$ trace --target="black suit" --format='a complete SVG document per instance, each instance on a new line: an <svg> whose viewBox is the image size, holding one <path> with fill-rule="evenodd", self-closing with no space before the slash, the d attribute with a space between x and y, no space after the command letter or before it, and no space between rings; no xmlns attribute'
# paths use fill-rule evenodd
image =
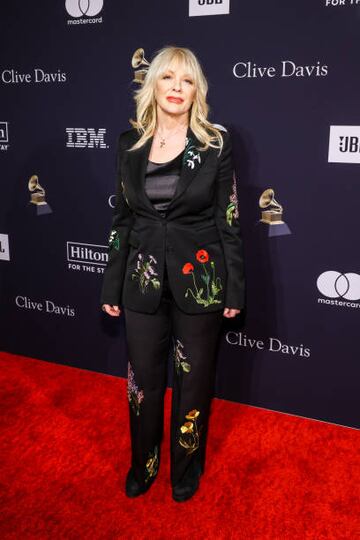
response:
<svg viewBox="0 0 360 540"><path fill-rule="evenodd" d="M244 303L243 262L235 184L229 135L224 132L224 146L221 156L217 156L218 150L210 148L205 152L198 152L195 147L199 142L189 127L181 172L176 191L164 218L155 208L147 196L145 189L145 174L152 138L141 148L133 152L125 152L137 139L136 130L130 130L120 135L118 143L118 175L116 204L110 238L109 260L104 276L101 303L124 306L129 359L128 386L132 451L132 466L137 481L143 486L157 475L163 429L163 400L166 387L167 363L170 343L173 345L174 371L171 423L171 482L173 486L190 476L204 470L208 420L215 379L216 348L223 319L223 307L242 308ZM165 260L168 278L164 275Z"/></svg>
<svg viewBox="0 0 360 540"><path fill-rule="evenodd" d="M144 313L154 313L160 304L165 260L172 292L179 308L188 314L216 311L225 307L241 309L244 304L244 288L242 243L239 223L234 202L235 195L231 143L228 133L224 132L224 148L219 158L217 150L211 147L203 153L193 148L200 144L189 126L187 134L188 144L185 150L182 170L175 195L170 203L166 216L162 217L147 197L144 186L145 172L153 138L138 150L131 152L125 152L135 141L138 136L136 130L132 129L121 134L118 141L118 174L116 204L113 220L108 264L105 272L100 302L112 305L119 305ZM144 267L150 268L153 273L149 279L144 275Z"/></svg>

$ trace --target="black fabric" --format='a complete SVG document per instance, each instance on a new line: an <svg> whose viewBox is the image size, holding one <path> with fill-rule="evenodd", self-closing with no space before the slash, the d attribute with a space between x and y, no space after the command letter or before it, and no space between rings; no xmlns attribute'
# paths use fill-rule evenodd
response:
<svg viewBox="0 0 360 540"><path fill-rule="evenodd" d="M147 168L145 176L145 191L150 201L158 212L164 217L168 207L175 193L178 181L180 176L183 153L183 150L179 155L165 163L156 163L148 160Z"/></svg>
<svg viewBox="0 0 360 540"><path fill-rule="evenodd" d="M169 347L172 348L174 367L171 420L171 485L175 486L205 471L205 462L209 416L214 389L218 340L223 320L221 311L199 314L186 314L178 308L169 288L163 287L160 305L155 313L149 314L124 309L126 332L129 356L129 370L128 389L132 459L132 466L137 482L144 488L149 481L149 469L156 476L159 467L163 434L164 412L164 395L166 390ZM186 416L197 411L197 416L193 422L195 437L192 433L182 434L181 427L192 422ZM189 443L191 449L185 448L181 442ZM179 365L179 360L187 363Z"/></svg>
<svg viewBox="0 0 360 540"><path fill-rule="evenodd" d="M166 265L172 293L179 309L189 314L222 311L225 307L241 309L245 302L245 285L242 243L230 135L226 132L222 132L223 142L222 152L210 146L206 151L189 126L181 166L181 171L175 193L168 205L165 217L159 213L149 199L145 191L145 178L153 137L149 138L139 149L131 150L139 135L135 129L129 130L120 135L118 141L116 200L109 242L108 262L104 274L100 303L120 306L143 313L155 313L160 303L163 285L163 272Z"/></svg>

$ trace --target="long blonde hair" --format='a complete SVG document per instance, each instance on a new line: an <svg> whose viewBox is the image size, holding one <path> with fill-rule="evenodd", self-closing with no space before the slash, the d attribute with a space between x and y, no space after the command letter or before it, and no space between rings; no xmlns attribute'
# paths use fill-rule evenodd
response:
<svg viewBox="0 0 360 540"><path fill-rule="evenodd" d="M174 59L180 62L189 73L193 79L196 90L194 101L190 109L189 122L190 127L199 141L205 145L198 150L207 150L209 146L222 150L223 142L221 131L206 119L210 110L206 100L208 89L208 84L198 59L190 49L173 46L166 46L156 52L151 62L143 83L141 87L133 92L136 105L136 120L129 119L130 124L139 132L140 137L137 141L129 150L135 150L141 147L154 133L156 127L157 117L155 95L155 87L157 79L163 74Z"/></svg>

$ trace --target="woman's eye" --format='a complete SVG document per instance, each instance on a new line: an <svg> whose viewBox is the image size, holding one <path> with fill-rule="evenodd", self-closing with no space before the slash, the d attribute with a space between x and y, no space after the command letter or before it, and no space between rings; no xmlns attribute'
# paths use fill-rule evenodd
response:
<svg viewBox="0 0 360 540"><path fill-rule="evenodd" d="M170 79L171 77L171 75L167 74L165 75L164 76L163 74L162 79ZM193 83L194 82L190 79L184 79L187 83L192 85Z"/></svg>

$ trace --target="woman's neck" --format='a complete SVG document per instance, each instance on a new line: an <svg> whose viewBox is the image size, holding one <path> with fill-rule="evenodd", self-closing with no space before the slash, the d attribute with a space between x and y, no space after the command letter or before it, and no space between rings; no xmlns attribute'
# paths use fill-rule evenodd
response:
<svg viewBox="0 0 360 540"><path fill-rule="evenodd" d="M157 130L164 135L169 134L175 131L186 130L189 124L188 114L180 115L171 115L164 112L158 109L157 114L156 130Z"/></svg>

